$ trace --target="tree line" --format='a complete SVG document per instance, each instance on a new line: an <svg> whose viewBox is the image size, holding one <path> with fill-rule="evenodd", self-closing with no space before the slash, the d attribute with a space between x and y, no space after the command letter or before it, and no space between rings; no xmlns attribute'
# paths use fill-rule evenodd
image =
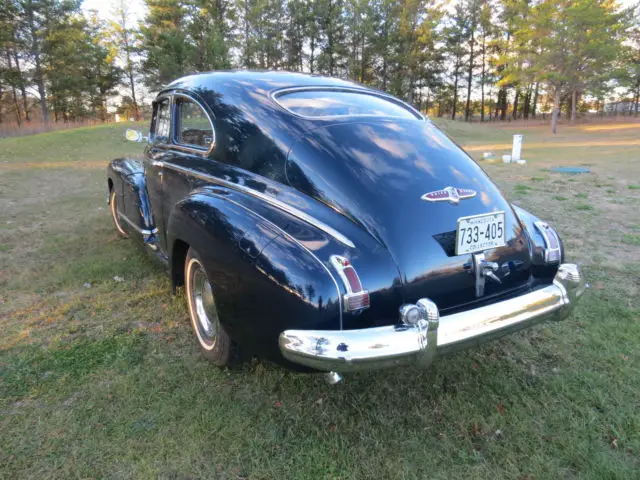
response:
<svg viewBox="0 0 640 480"><path fill-rule="evenodd" d="M563 109L572 120L581 110L599 108L613 95L622 100L626 113L638 114L640 99L640 8L622 9L614 0L460 0L453 2L430 0L146 0L147 14L140 22L133 22L125 0L115 4L110 21L99 18L94 12L83 13L80 0L0 0L0 121L29 122L35 114L43 121L67 121L85 117L108 118L107 101L122 93L119 111L128 116L140 115L140 91L154 91L178 77L193 72L235 68L289 70L347 78L393 93L432 115L481 121L532 118L553 107L553 130Z"/></svg>

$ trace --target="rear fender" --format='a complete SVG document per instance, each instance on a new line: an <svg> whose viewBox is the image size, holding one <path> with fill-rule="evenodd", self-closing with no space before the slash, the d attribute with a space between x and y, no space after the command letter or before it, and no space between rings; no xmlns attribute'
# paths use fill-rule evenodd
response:
<svg viewBox="0 0 640 480"><path fill-rule="evenodd" d="M154 233L155 227L146 186L146 181L143 164L140 160L125 158L114 159L110 164L107 171L109 188L115 190L117 197L117 203L120 217L123 221L122 226L131 234L147 236Z"/></svg>
<svg viewBox="0 0 640 480"><path fill-rule="evenodd" d="M168 219L167 235L172 279L175 284L183 280L185 245L189 245L198 252L212 285L221 322L232 338L253 350L276 360L281 360L278 344L278 335L287 328L340 329L339 294L334 279L325 266L310 252L288 234L266 219L229 198L223 190L201 189L175 205Z"/></svg>

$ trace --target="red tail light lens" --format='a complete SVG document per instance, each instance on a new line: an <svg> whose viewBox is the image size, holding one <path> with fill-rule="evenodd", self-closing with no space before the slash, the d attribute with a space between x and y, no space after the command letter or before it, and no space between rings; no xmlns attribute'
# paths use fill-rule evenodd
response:
<svg viewBox="0 0 640 480"><path fill-rule="evenodd" d="M369 292L363 289L362 284L355 269L348 259L340 256L331 256L331 263L339 275L343 283L347 293L343 297L344 310L348 312L353 312L368 308L370 304Z"/></svg>
<svg viewBox="0 0 640 480"><path fill-rule="evenodd" d="M362 291L362 286L360 281L353 267L349 266L343 269L343 272L348 282L352 292L356 293Z"/></svg>

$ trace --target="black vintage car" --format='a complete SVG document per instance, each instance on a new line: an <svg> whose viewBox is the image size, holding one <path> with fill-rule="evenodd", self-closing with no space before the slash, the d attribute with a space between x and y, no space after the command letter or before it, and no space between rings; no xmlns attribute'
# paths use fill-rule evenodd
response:
<svg viewBox="0 0 640 480"><path fill-rule="evenodd" d="M417 110L390 95L339 79L279 72L220 72L187 76L168 85L155 99L149 136L128 130L129 139L148 141L143 161L122 158L111 161L107 174L110 208L118 233L139 239L147 250L167 264L174 287L184 284L193 329L205 355L220 367L228 363L235 345L297 369L331 372L335 381L341 372L418 362L426 365L439 356L544 320L565 318L585 288L577 265L564 263L564 250L556 230L533 215L509 203L481 168L458 146Z"/></svg>

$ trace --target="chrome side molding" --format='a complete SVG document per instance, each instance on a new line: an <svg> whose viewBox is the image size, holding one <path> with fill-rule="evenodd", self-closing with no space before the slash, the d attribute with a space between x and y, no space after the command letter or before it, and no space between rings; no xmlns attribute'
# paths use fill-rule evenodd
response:
<svg viewBox="0 0 640 480"><path fill-rule="evenodd" d="M129 218L119 211L117 213L119 218L123 220L128 224L137 232L144 236L147 236L152 235L158 232L157 228L155 228L151 230L147 229L143 229L137 225Z"/></svg>
<svg viewBox="0 0 640 480"><path fill-rule="evenodd" d="M164 168L173 170L191 175L205 181L256 197L289 214L315 227L329 235L341 243L351 248L355 248L354 243L344 235L336 230L308 214L271 196L245 186L202 173L195 170L170 163L164 162Z"/></svg>

